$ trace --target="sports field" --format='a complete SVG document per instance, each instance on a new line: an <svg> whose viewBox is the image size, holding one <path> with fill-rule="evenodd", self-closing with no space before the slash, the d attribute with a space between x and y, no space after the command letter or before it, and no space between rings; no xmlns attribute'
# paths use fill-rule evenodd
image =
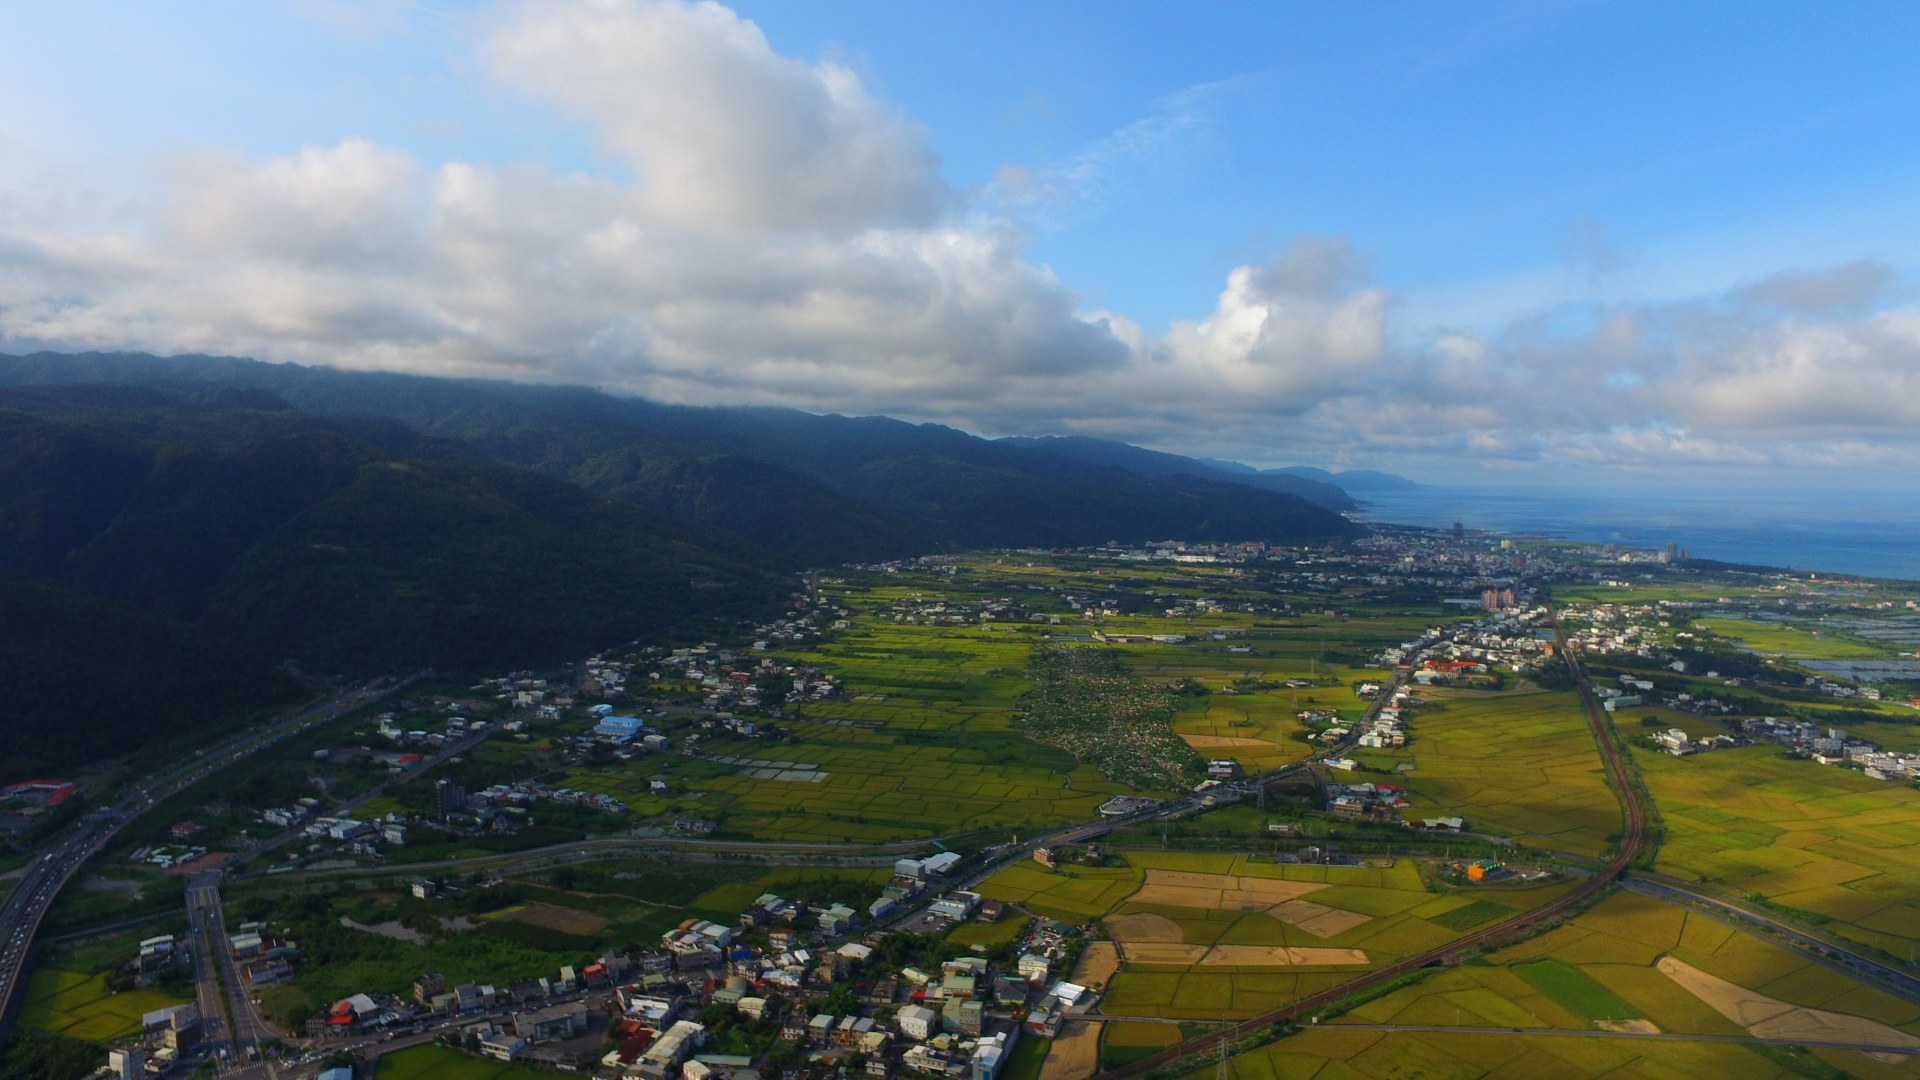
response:
<svg viewBox="0 0 1920 1080"><path fill-rule="evenodd" d="M1770 902L1826 919L1826 930L1906 958L1920 943L1920 791L1905 784L1872 780L1858 772L1786 757L1779 746L1763 745L1677 758L1643 751L1635 754L1667 826L1656 869L1726 891L1735 898L1756 894Z"/></svg>

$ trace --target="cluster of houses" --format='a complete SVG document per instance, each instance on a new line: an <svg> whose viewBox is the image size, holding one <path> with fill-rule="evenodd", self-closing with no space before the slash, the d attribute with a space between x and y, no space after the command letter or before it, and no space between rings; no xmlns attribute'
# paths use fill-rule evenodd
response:
<svg viewBox="0 0 1920 1080"><path fill-rule="evenodd" d="M1741 732L1754 740L1772 742L1787 746L1808 759L1822 765L1859 767L1871 778L1879 780L1920 780L1920 754L1903 753L1884 750L1872 742L1848 734L1839 727L1822 728L1808 721L1784 720L1773 717L1749 718L1741 722Z"/></svg>
<svg viewBox="0 0 1920 1080"><path fill-rule="evenodd" d="M817 604L809 594L801 593L791 598L795 608L787 611L783 617L753 628L751 634L754 649L763 651L780 644L801 642L809 638L818 638L822 624L829 624L835 629L845 629L850 612L824 603Z"/></svg>
<svg viewBox="0 0 1920 1080"><path fill-rule="evenodd" d="M300 952L296 943L271 934L266 923L256 921L240 924L229 936L228 947L241 976L249 987L263 987L282 982L293 977L291 961Z"/></svg>
<svg viewBox="0 0 1920 1080"><path fill-rule="evenodd" d="M608 952L582 967L498 988L482 984L451 985L435 972L416 979L411 999L363 993L343 999L309 1020L311 1034L341 1036L423 1026L444 1017L459 1040L490 1058L641 1080L688 1080L755 1075L753 1057L715 1052L710 1038L735 1022L753 1025L786 1057L833 1064L879 1079L910 1072L958 1080L995 1080L1021 1036L1054 1037L1068 1019L1086 1014L1098 993L1055 976L1072 955L1080 930L1060 923L1038 923L1018 939L1018 958L1003 967L982 956L956 956L934 967L880 962L886 930L861 931L888 920L899 904L938 886L963 860L955 853L898 859L892 886L863 911L842 903L815 903L762 893L747 905L734 925L692 917L662 934L659 948L633 953ZM1004 914L1003 905L955 889L937 898L917 921L939 926Z"/></svg>
<svg viewBox="0 0 1920 1080"><path fill-rule="evenodd" d="M1357 820L1368 820L1395 823L1400 822L1400 812L1411 804L1401 786L1372 783L1348 784L1328 783L1326 787L1327 811L1336 817Z"/></svg>
<svg viewBox="0 0 1920 1080"><path fill-rule="evenodd" d="M1429 654L1412 676L1417 684L1473 683L1476 677L1503 672L1530 674L1554 654L1555 644L1542 629L1547 612L1542 606L1503 611L1446 629L1446 640L1439 640L1439 631L1428 631L1431 636L1404 653L1424 652Z"/></svg>
<svg viewBox="0 0 1920 1080"><path fill-rule="evenodd" d="M1023 605L1009 597L988 597L970 601L945 597L924 598L908 597L893 599L883 615L897 625L968 626L978 624L1025 622L1030 616Z"/></svg>
<svg viewBox="0 0 1920 1080"><path fill-rule="evenodd" d="M154 844L140 846L129 855L129 862L151 866L161 870L172 870L197 860L208 854L208 849L202 846L186 844Z"/></svg>

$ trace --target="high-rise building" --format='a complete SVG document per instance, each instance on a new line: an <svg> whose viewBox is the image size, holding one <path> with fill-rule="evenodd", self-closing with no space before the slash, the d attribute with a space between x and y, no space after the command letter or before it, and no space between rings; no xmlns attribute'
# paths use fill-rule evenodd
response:
<svg viewBox="0 0 1920 1080"><path fill-rule="evenodd" d="M439 779L435 785L435 807L439 816L444 817L451 813L459 811L466 807L466 792L460 785L450 779Z"/></svg>

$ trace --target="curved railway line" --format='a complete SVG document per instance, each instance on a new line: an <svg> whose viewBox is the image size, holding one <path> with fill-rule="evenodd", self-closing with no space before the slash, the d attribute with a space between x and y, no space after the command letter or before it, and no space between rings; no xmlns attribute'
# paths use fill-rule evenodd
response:
<svg viewBox="0 0 1920 1080"><path fill-rule="evenodd" d="M1565 895L1541 907L1467 935L1444 946L1400 960L1328 990L1099 1075L1116 1078L1143 1076L1186 1062L1217 1059L1240 1042L1278 1025L1317 1015L1323 1009L1356 994L1387 985L1422 968L1452 966L1467 959L1485 947L1524 937L1587 904L1613 885L1641 853L1646 842L1648 815L1639 791L1622 760L1605 715L1596 702L1587 679L1553 615L1554 639L1580 693L1592 734L1604 760L1609 780L1621 804L1625 828L1615 853L1602 868Z"/></svg>

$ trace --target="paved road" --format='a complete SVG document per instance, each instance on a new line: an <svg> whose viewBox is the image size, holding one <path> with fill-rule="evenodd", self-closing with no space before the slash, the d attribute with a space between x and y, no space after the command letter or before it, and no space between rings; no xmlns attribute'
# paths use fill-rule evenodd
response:
<svg viewBox="0 0 1920 1080"><path fill-rule="evenodd" d="M190 917L198 928L196 935L196 972L198 976L200 953L212 959L210 967L217 970L224 987L225 1014L230 1025L224 1041L231 1054L229 1065L237 1065L246 1061L251 1050L256 1056L262 1044L278 1037L277 1032L268 1025L254 1001L230 947L230 936L219 891L221 871L214 869L194 875L187 890L187 903Z"/></svg>
<svg viewBox="0 0 1920 1080"><path fill-rule="evenodd" d="M278 721L244 730L136 783L113 803L88 812L74 828L37 857L21 881L0 906L0 978L0 1042L10 1033L13 1016L24 997L24 987L33 943L52 901L86 862L104 848L124 826L161 801L270 745L404 688L423 675L424 671L394 683L372 682L291 712Z"/></svg>
<svg viewBox="0 0 1920 1080"><path fill-rule="evenodd" d="M195 1002L202 1018L203 1042L216 1057L230 1049L225 1010L219 982L218 969L224 938L216 935L207 913L208 895L212 897L213 911L218 912L217 888L210 888L201 880L208 875L196 875L189 883L185 896L185 904L190 923L192 937L190 945L195 981Z"/></svg>

